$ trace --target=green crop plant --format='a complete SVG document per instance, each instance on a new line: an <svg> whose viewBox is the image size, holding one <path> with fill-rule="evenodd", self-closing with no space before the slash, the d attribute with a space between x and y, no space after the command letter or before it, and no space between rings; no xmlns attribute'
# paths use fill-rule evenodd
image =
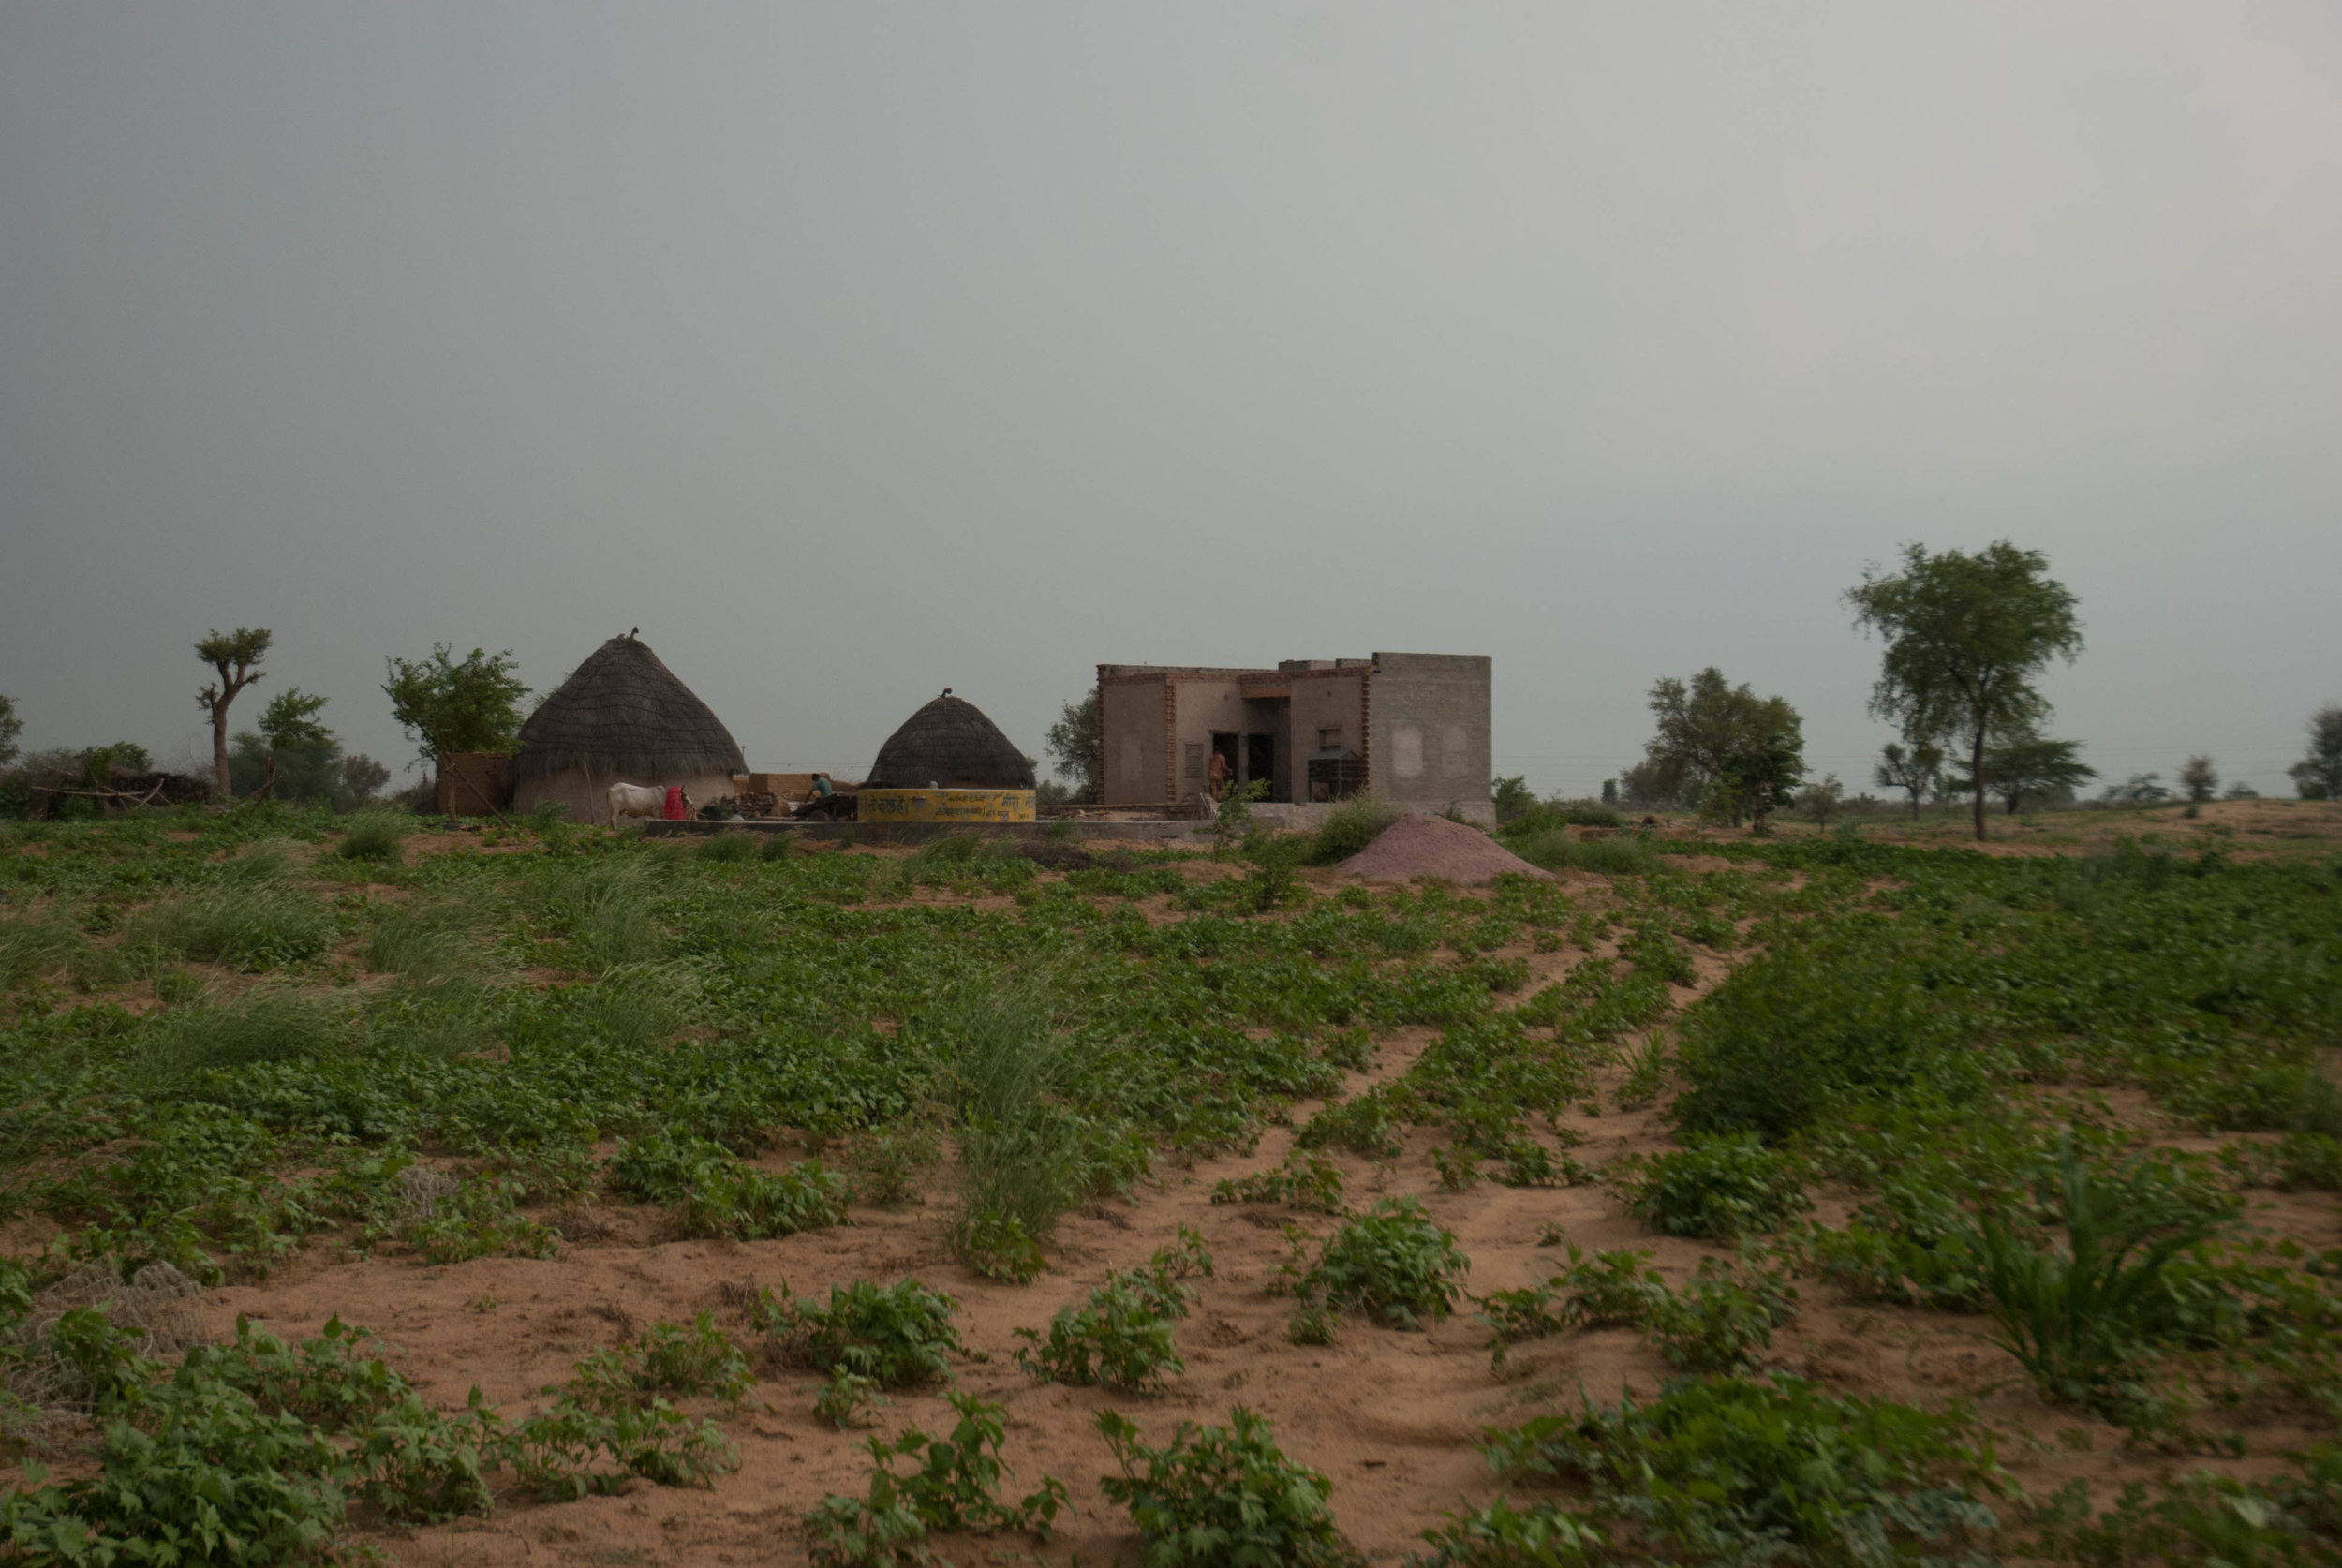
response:
<svg viewBox="0 0 2342 1568"><path fill-rule="evenodd" d="M1149 1447L1138 1426L1111 1409L1098 1412L1097 1423L1122 1472L1101 1480L1108 1500L1127 1509L1140 1534L1142 1568L1240 1568L1271 1563L1297 1568L1334 1568L1354 1559L1338 1532L1327 1501L1333 1487L1327 1477L1284 1457L1264 1419L1241 1406L1232 1409L1228 1427L1202 1427L1181 1422L1168 1445Z"/></svg>
<svg viewBox="0 0 2342 1568"><path fill-rule="evenodd" d="M1964 1238L2001 1345L2022 1364L2046 1397L2077 1402L2105 1403L2117 1370L2137 1354L2150 1333L2159 1288L2175 1261L2208 1234L2212 1226L2201 1220L2173 1226L2153 1209L2112 1201L2085 1164L2076 1157L2069 1137L2061 1139L2058 1153L2067 1247L2044 1249L1997 1214L1983 1213Z"/></svg>
<svg viewBox="0 0 2342 1568"><path fill-rule="evenodd" d="M1982 1499L2005 1486L1989 1446L1973 1442L1964 1412L1934 1414L1889 1400L1836 1398L1801 1380L1777 1375L1766 1383L1736 1378L1687 1378L1646 1404L1628 1397L1608 1411L1586 1402L1581 1415L1539 1417L1515 1428L1486 1432L1489 1462L1509 1476L1579 1481L1592 1488L1581 1509L1585 1527L1603 1531L1610 1552L1687 1562L1801 1561L1880 1565L1949 1553L1988 1541L1998 1521Z"/></svg>
<svg viewBox="0 0 2342 1568"><path fill-rule="evenodd" d="M755 1316L789 1362L824 1372L841 1371L867 1381L872 1389L897 1389L951 1377L949 1355L965 1352L951 1321L959 1308L956 1299L908 1277L890 1286L861 1280L832 1287L827 1303L767 1292L761 1298Z"/></svg>
<svg viewBox="0 0 2342 1568"><path fill-rule="evenodd" d="M1737 1137L1697 1138L1683 1147L1632 1165L1623 1182L1631 1212L1667 1235L1727 1241L1774 1231L1812 1206L1803 1191L1799 1161L1765 1147L1752 1133Z"/></svg>
<svg viewBox="0 0 2342 1568"><path fill-rule="evenodd" d="M1209 1198L1213 1204L1282 1204L1328 1214L1340 1214L1345 1211L1343 1181L1338 1169L1323 1156L1297 1147L1278 1166L1266 1168L1237 1178L1223 1178L1215 1184Z"/></svg>
<svg viewBox="0 0 2342 1568"><path fill-rule="evenodd" d="M735 1409L755 1382L746 1354L702 1311L688 1327L660 1322L624 1343L591 1354L578 1364L571 1387L573 1393L590 1390L595 1400L607 1403L660 1395L712 1397Z"/></svg>
<svg viewBox="0 0 2342 1568"><path fill-rule="evenodd" d="M1694 1372L1730 1372L1748 1368L1771 1340L1773 1331L1795 1316L1796 1291L1780 1274L1757 1268L1732 1268L1706 1257L1689 1287L1655 1304L1645 1324L1652 1339L1670 1364Z"/></svg>
<svg viewBox="0 0 2342 1568"><path fill-rule="evenodd" d="M1305 1303L1321 1301L1335 1309L1362 1311L1399 1327L1410 1328L1448 1316L1468 1263L1452 1235L1423 1213L1415 1198L1379 1201L1370 1211L1345 1221L1325 1243L1315 1263L1301 1280L1298 1292Z"/></svg>
<svg viewBox="0 0 2342 1568"><path fill-rule="evenodd" d="M1027 1530L1045 1539L1068 1495L1062 1482L1045 1474L1038 1488L1013 1506L1001 1501L1000 1487L1009 1471L999 1456L1004 1433L1002 1407L956 1392L948 1398L958 1418L951 1433L939 1439L912 1425L895 1439L873 1436L865 1441L873 1461L863 1498L830 1494L803 1518L810 1557L817 1568L885 1568L892 1564L933 1560L924 1542L929 1533ZM894 1466L906 1458L916 1467L899 1474Z"/></svg>
<svg viewBox="0 0 2342 1568"><path fill-rule="evenodd" d="M1016 1352L1019 1364L1036 1377L1075 1385L1100 1385L1125 1393L1161 1393L1165 1378L1184 1373L1185 1364L1173 1344L1171 1324L1185 1316L1194 1290L1184 1281L1194 1274L1209 1275L1213 1265L1198 1235L1182 1226L1180 1244L1158 1251L1146 1269L1112 1274L1080 1304L1057 1312L1045 1337L1029 1328L1015 1331L1030 1343Z"/></svg>
<svg viewBox="0 0 2342 1568"><path fill-rule="evenodd" d="M1410 1560L1425 1568L1575 1568L1606 1561L1602 1530L1574 1511L1551 1501L1540 1501L1517 1509L1502 1499L1469 1514L1448 1516L1447 1524L1422 1533L1431 1549Z"/></svg>
<svg viewBox="0 0 2342 1568"><path fill-rule="evenodd" d="M700 842L696 856L700 861L721 865L739 864L757 860L761 848L755 836L745 830L719 831Z"/></svg>

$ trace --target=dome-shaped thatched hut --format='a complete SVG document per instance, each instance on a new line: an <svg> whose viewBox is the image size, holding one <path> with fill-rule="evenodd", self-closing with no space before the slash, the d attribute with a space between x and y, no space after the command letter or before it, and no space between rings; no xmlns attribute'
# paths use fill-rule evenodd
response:
<svg viewBox="0 0 2342 1568"><path fill-rule="evenodd" d="M1037 787L1030 763L986 715L947 689L908 718L882 746L865 783L863 790L1033 790Z"/></svg>
<svg viewBox="0 0 2342 1568"><path fill-rule="evenodd" d="M562 802L572 820L601 821L609 785L620 782L659 787L681 786L695 806L734 791L733 776L748 771L738 745L710 709L641 641L631 635L612 638L598 649L523 723L519 748L504 775L514 783L514 809L528 812L546 800Z"/></svg>

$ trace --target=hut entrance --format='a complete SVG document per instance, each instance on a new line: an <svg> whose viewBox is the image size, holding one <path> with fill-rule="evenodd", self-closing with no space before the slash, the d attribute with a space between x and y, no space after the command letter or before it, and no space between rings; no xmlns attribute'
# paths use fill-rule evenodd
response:
<svg viewBox="0 0 2342 1568"><path fill-rule="evenodd" d="M1210 736L1210 749L1221 759L1223 768L1221 776L1230 787L1241 781L1239 769L1241 759L1240 735L1236 732L1214 732Z"/></svg>
<svg viewBox="0 0 2342 1568"><path fill-rule="evenodd" d="M1271 734L1253 733L1245 735L1245 770L1238 776L1242 782L1266 782L1268 786L1265 799L1281 799L1275 778L1275 737Z"/></svg>

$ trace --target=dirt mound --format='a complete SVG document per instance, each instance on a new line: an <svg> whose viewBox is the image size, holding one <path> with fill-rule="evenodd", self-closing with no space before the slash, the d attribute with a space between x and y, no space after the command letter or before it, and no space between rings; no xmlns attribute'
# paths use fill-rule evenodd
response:
<svg viewBox="0 0 2342 1568"><path fill-rule="evenodd" d="M1505 872L1550 880L1553 877L1506 850L1477 829L1443 818L1414 813L1401 818L1357 854L1340 864L1340 871L1373 880L1403 880L1420 877L1442 879L1462 884L1483 883Z"/></svg>

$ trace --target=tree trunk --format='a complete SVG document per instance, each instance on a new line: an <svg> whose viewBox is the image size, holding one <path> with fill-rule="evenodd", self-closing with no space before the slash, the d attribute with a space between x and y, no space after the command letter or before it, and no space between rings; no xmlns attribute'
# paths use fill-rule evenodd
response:
<svg viewBox="0 0 2342 1568"><path fill-rule="evenodd" d="M1982 761L1985 746L1984 732L1979 728L1975 736L1972 751L1973 815L1975 839L1980 843L1987 839L1986 817L1986 789L1982 772Z"/></svg>
<svg viewBox="0 0 2342 1568"><path fill-rule="evenodd" d="M220 805L230 804L231 793L228 745L228 728L226 703L216 700L212 707L215 798Z"/></svg>

